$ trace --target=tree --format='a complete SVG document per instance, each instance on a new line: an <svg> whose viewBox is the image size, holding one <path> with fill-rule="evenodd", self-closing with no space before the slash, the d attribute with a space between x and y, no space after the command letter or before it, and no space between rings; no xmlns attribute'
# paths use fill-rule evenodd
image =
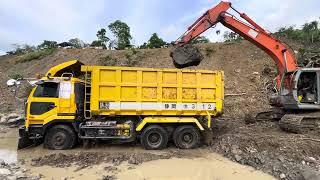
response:
<svg viewBox="0 0 320 180"><path fill-rule="evenodd" d="M117 39L116 44L117 49L124 49L131 46L130 39L131 41L132 37L130 33L130 27L125 23L119 20L116 20L116 21L110 24L109 25L108 27L109 29L114 35Z"/></svg>
<svg viewBox="0 0 320 180"><path fill-rule="evenodd" d="M195 38L190 41L190 44L195 44L204 43L208 43L211 41L209 39L204 36L199 36Z"/></svg>
<svg viewBox="0 0 320 180"><path fill-rule="evenodd" d="M44 40L43 43L42 42L39 46L38 44L38 49L54 49L58 47L58 45L56 41L54 41Z"/></svg>
<svg viewBox="0 0 320 180"><path fill-rule="evenodd" d="M160 48L167 44L163 39L158 37L157 33L153 33L149 40L148 39L147 47L150 48Z"/></svg>
<svg viewBox="0 0 320 180"><path fill-rule="evenodd" d="M26 54L32 52L33 52L37 49L35 48L37 47L26 44L13 44L14 50L6 52L8 53L6 54L15 55L19 55Z"/></svg>
<svg viewBox="0 0 320 180"><path fill-rule="evenodd" d="M71 39L70 38L69 43L71 43L73 47L78 48L83 48L85 44L83 41L78 38L73 38L75 39Z"/></svg>
<svg viewBox="0 0 320 180"><path fill-rule="evenodd" d="M241 36L234 32L230 32L226 31L225 32L223 36L225 41L228 42L237 42L243 40L243 38Z"/></svg>
<svg viewBox="0 0 320 180"><path fill-rule="evenodd" d="M103 28L99 30L96 35L98 37L98 41L100 41L99 43L105 48L107 47L107 43L110 39L106 36L106 29Z"/></svg>
<svg viewBox="0 0 320 180"><path fill-rule="evenodd" d="M95 47L101 47L106 48L106 45L100 40L94 40L90 45L90 46Z"/></svg>
<svg viewBox="0 0 320 180"><path fill-rule="evenodd" d="M314 40L314 37L317 33L319 31L318 26L318 21L313 21L309 23L306 23L304 24L302 29L306 34L306 39L307 41L311 41L313 44Z"/></svg>
<svg viewBox="0 0 320 180"><path fill-rule="evenodd" d="M148 43L144 42L146 43L144 43L138 48L141 49L147 49L148 47Z"/></svg>

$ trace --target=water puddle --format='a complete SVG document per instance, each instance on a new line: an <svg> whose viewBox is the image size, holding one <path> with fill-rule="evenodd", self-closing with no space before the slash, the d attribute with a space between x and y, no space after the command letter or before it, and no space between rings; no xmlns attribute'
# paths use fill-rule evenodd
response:
<svg viewBox="0 0 320 180"><path fill-rule="evenodd" d="M17 157L17 133L18 133L16 129L7 129L9 130L5 133L1 132L0 135L0 162L1 160L7 163L16 163L18 158Z"/></svg>
<svg viewBox="0 0 320 180"><path fill-rule="evenodd" d="M37 176L41 173L44 177L41 179L58 179L68 177L68 179L100 179L105 175L114 176L119 179L129 180L152 179L156 180L169 179L179 179L187 180L200 179L207 180L217 179L221 180L236 179L242 180L247 179L254 179L265 180L274 179L273 177L260 171L255 170L250 167L241 165L225 158L218 154L210 152L210 150L202 148L186 151L191 158L176 158L157 160L146 162L139 165L133 165L125 162L117 166L102 163L93 165L83 169L77 170L79 167L74 165L62 168L57 167L43 166L36 167L31 165L31 159L54 153L62 153L66 154L70 153L93 152L113 152L136 153L144 152L159 154L166 153L177 150L173 147L171 147L161 151L146 151L139 146L129 145L104 145L87 149L80 147L66 151L54 151L46 149L41 145L39 146L17 151L16 149L17 145L18 133L18 129L8 129L7 133L0 132L0 159L8 163L15 163L22 158L26 162L23 166L27 169L31 175ZM107 170L110 165L117 170L111 172Z"/></svg>

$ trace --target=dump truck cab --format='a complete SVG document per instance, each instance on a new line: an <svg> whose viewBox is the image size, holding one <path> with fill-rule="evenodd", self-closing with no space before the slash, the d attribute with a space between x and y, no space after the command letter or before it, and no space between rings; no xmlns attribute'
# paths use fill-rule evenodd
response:
<svg viewBox="0 0 320 180"><path fill-rule="evenodd" d="M18 146L26 146L23 144L30 144L30 141L36 141L43 140L47 129L56 124L64 124L70 126L75 127L76 119L80 119L83 114L84 81L74 76L80 76L80 67L83 64L76 60L72 60L55 66L48 71L45 76L38 80L29 95L25 105L25 125L19 129L20 139Z"/></svg>
<svg viewBox="0 0 320 180"><path fill-rule="evenodd" d="M26 103L26 129L33 125L47 125L55 121L64 120L62 121L70 120L74 120L77 114L79 116L78 110L81 103L82 98L81 87L83 87L83 83L80 79L71 77L65 77L43 78L36 83L36 85L31 92Z"/></svg>

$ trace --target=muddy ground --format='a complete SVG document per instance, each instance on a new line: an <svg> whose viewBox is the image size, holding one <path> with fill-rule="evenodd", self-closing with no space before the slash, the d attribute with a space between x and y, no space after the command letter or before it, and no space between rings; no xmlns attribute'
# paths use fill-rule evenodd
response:
<svg viewBox="0 0 320 180"><path fill-rule="evenodd" d="M178 162L184 165L190 164L190 172L199 165L190 163L201 161L210 168L201 167L197 170L204 174L201 178L208 179L235 179L234 177L214 176L211 172L219 172L211 162L217 163L225 160L207 158L212 154L219 154L238 164L247 165L255 169L269 174L278 179L319 179L318 175L320 159L320 141L317 131L302 135L287 133L280 130L276 122L260 122L249 125L244 122L245 114L255 114L269 108L268 101L268 96L272 94L271 83L275 75L275 70L272 60L263 52L246 41L238 43L220 43L199 45L205 58L199 66L191 69L225 70L225 92L224 115L213 119L214 143L211 147L203 146L196 150L186 151L177 150L172 144L167 150L154 152L145 151L138 145L103 146L86 149L79 147L72 151L51 151L45 150L40 146L28 151L17 152L18 159L24 159L32 176L41 177L41 172L52 175L49 171L61 173L69 177L79 177L90 171L92 173L90 177L110 179L124 177L125 172L137 173L141 175L142 169L158 169L158 161L165 167ZM129 51L111 51L90 49L86 50L68 49L70 50L59 50L50 56L24 63L17 63L19 56L4 56L0 57L0 104L0 112L10 112L22 108L21 104L26 95L22 91L17 94L21 98L18 102L13 96L11 90L5 86L5 82L13 73L18 73L26 77L32 77L37 73L43 74L52 66L70 59L78 59L86 64L109 64L112 59L112 65L129 65L144 67L167 68L174 68L168 53L170 49L139 50L132 58L136 58L137 62L128 61L126 54ZM200 177L190 175L191 179L199 179ZM232 174L235 172L221 171L225 174ZM112 170L116 173L106 173L102 175L101 172L108 172ZM232 170L236 164L228 164ZM250 179L264 179L260 176ZM187 169L184 173L189 172L188 167L182 166ZM150 177L145 174L141 179ZM221 167L229 168L224 163ZM135 168L140 170L137 172L133 172ZM46 166L46 170L40 169ZM67 170L61 172L61 168ZM169 172L166 168L162 170ZM173 169L180 166L176 165Z"/></svg>

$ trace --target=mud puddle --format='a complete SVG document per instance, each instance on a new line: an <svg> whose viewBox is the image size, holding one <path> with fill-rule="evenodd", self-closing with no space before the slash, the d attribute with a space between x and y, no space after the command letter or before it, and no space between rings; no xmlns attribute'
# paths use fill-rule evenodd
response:
<svg viewBox="0 0 320 180"><path fill-rule="evenodd" d="M55 151L44 149L42 145L16 152L17 134L17 129L9 129L4 133L0 133L0 159L8 163L16 163L22 168L31 176L41 179L114 179L182 179L261 179L273 179L273 177L249 167L241 165L224 158L218 154L212 153L210 149L206 148L201 148L185 151L178 150L174 146L161 151L147 151L136 145L103 145L88 149L80 147L67 151Z"/></svg>

